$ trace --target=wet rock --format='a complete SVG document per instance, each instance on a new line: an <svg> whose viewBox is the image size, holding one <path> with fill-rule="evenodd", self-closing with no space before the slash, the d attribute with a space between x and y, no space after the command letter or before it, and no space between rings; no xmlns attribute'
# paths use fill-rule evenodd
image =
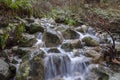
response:
<svg viewBox="0 0 120 80"><path fill-rule="evenodd" d="M44 74L45 70L44 72L44 66L43 59L41 57L41 52L37 54L37 52L35 56L34 55L32 59L31 60L29 55L26 55L24 58L23 56L23 60L18 71L16 75L16 80L29 80L27 79L34 80L45 80L45 72Z"/></svg>
<svg viewBox="0 0 120 80"><path fill-rule="evenodd" d="M43 58L38 57L40 56L35 56L31 61L31 74L32 80L45 80L45 74L44 63L42 59Z"/></svg>
<svg viewBox="0 0 120 80"><path fill-rule="evenodd" d="M60 47L63 49L67 52L68 52L73 50L73 47L71 43L65 43Z"/></svg>
<svg viewBox="0 0 120 80"><path fill-rule="evenodd" d="M30 35L30 34L25 33L23 34L22 35L22 39L20 39L19 44L19 46L24 47L32 47L34 45L32 44L36 44L34 43L38 41L36 40L34 35Z"/></svg>
<svg viewBox="0 0 120 80"><path fill-rule="evenodd" d="M48 50L48 53L60 53L59 49L57 48L52 48Z"/></svg>
<svg viewBox="0 0 120 80"><path fill-rule="evenodd" d="M86 33L89 27L85 25L83 25L74 29L82 33Z"/></svg>
<svg viewBox="0 0 120 80"><path fill-rule="evenodd" d="M94 39L90 37L85 37L81 40L86 43L84 44L87 46L96 47L94 46L99 46L98 40L97 42L95 39Z"/></svg>
<svg viewBox="0 0 120 80"><path fill-rule="evenodd" d="M8 79L10 75L9 65L4 61L1 59L0 60L0 80L8 80Z"/></svg>
<svg viewBox="0 0 120 80"><path fill-rule="evenodd" d="M42 27L40 23L36 22L32 23L26 26L27 33L28 31L31 35L32 34L39 32L44 32L44 27Z"/></svg>
<svg viewBox="0 0 120 80"><path fill-rule="evenodd" d="M16 50L13 51L17 54L17 56L21 58L22 56L23 58L26 54L30 55L28 54L32 53L32 51L36 49L33 48L25 47L20 47Z"/></svg>
<svg viewBox="0 0 120 80"><path fill-rule="evenodd" d="M72 41L70 42L72 45L74 49L82 48L81 47L81 41L78 39L74 40L70 40Z"/></svg>
<svg viewBox="0 0 120 80"><path fill-rule="evenodd" d="M62 32L70 27L71 26L60 24L54 28L56 31L61 31Z"/></svg>
<svg viewBox="0 0 120 80"><path fill-rule="evenodd" d="M117 53L120 54L120 44L117 44L116 47Z"/></svg>
<svg viewBox="0 0 120 80"><path fill-rule="evenodd" d="M34 23L35 21L35 19L33 18L26 18L25 20L29 23Z"/></svg>
<svg viewBox="0 0 120 80"><path fill-rule="evenodd" d="M65 50L65 51L69 51L67 52L74 50L72 49L77 49L81 48L81 41L78 39L74 40L70 40L67 42L63 44L62 44L61 48Z"/></svg>
<svg viewBox="0 0 120 80"><path fill-rule="evenodd" d="M111 70L115 71L116 72L120 72L120 66L119 68L120 65L116 63L111 62L107 62L107 64Z"/></svg>
<svg viewBox="0 0 120 80"><path fill-rule="evenodd" d="M63 37L66 39L79 39L80 35L75 31L69 28L70 29L65 30L63 33Z"/></svg>
<svg viewBox="0 0 120 80"><path fill-rule="evenodd" d="M16 75L16 80L27 80L27 79L29 76L30 69L30 65L29 60L25 60L27 61L22 62Z"/></svg>
<svg viewBox="0 0 120 80"><path fill-rule="evenodd" d="M118 72L116 72L112 75L111 75L109 80L119 80L120 78L120 73Z"/></svg>
<svg viewBox="0 0 120 80"><path fill-rule="evenodd" d="M110 70L109 70L103 66L96 65L93 64L88 67L91 67L90 72L89 71L86 75L85 73L86 77L85 75L85 80L109 80L109 74L111 73Z"/></svg>
<svg viewBox="0 0 120 80"><path fill-rule="evenodd" d="M53 30L46 30L48 31L44 32L43 37L43 41L45 42L45 46L48 47L56 47L60 45L62 43L63 39L62 35L57 32Z"/></svg>
<svg viewBox="0 0 120 80"><path fill-rule="evenodd" d="M100 62L102 58L101 59L101 54L97 52L94 50L86 50L85 52L85 56L90 57L92 58L92 62L95 63L99 63Z"/></svg>

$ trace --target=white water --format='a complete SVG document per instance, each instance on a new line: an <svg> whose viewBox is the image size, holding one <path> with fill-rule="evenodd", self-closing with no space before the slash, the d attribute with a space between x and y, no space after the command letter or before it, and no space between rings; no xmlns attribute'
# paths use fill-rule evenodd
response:
<svg viewBox="0 0 120 80"><path fill-rule="evenodd" d="M60 49L60 53L47 53L46 49L47 50L49 50L45 47L40 48L45 51L43 52L46 52L46 56L44 60L44 61L46 72L45 71L46 75L45 79L48 80L60 80L58 79L67 80L84 80L84 74L87 70L88 72L88 67L91 60L91 59L86 57L82 55L81 54L76 57L76 55L75 57L73 52L75 51L75 50L72 52L65 52L64 50L60 48L61 46L57 47L58 49L59 51ZM42 43L43 43L42 38L42 37L40 34L38 37L38 42L36 44L37 48L39 48L38 45ZM72 40L65 40L63 43L71 41ZM82 38L86 35L82 35L84 36L80 38ZM89 35L87 34L86 34L87 36ZM34 55L33 53L32 57Z"/></svg>
<svg viewBox="0 0 120 80"><path fill-rule="evenodd" d="M74 56L75 54L74 52L77 50L74 50L70 52L65 52L62 48L61 50L61 45L58 47L57 47L60 52L61 53L48 53L47 50L51 48L46 48L44 44L44 41L42 41L42 34L41 32L38 36L37 41L38 42L34 45L38 48L36 49L40 49L44 51L45 53L44 63L45 67L45 80L85 80L86 75L87 77L86 73L90 73L90 70L94 67L91 65L90 66L91 59L84 56L81 54L85 54L82 51L78 53L83 53L76 56ZM77 32L80 36L79 38L80 40L87 36L91 37L99 42L100 42L100 40L105 38L104 35L102 35L96 36L96 33L94 29L90 27L89 27L87 31L87 33L83 34L84 33ZM46 19L42 19L41 21L41 25L45 27L46 27L46 29L54 28L53 27L54 21L50 20L50 21ZM69 42L72 40L64 40L63 43ZM109 39L111 42L111 38L108 38L109 36L106 38ZM94 65L95 68L96 67L98 67L98 65ZM32 54L31 57L32 57L36 54ZM114 78L114 80L118 80L116 79ZM56 27L55 30L57 29ZM94 80L93 78L92 80ZM85 25L84 26L85 28Z"/></svg>

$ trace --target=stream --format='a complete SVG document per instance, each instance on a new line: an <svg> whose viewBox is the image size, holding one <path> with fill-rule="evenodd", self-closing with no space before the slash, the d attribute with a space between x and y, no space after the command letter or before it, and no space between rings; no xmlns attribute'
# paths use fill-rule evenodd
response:
<svg viewBox="0 0 120 80"><path fill-rule="evenodd" d="M93 49L102 45L109 44L112 42L110 37L108 34L106 37L106 33L103 33L98 35L98 32L93 28L89 26L83 25L79 26L81 27L74 28L68 25L60 24L58 24L52 21L52 19L48 19L45 18L41 19L41 24L44 28L45 26L46 34L40 32L38 36L37 37L37 41L35 45L34 45L38 50L42 50L44 53L44 58L43 58L45 70L45 80L120 80L113 77L115 76L114 74L112 78L110 77L108 79L107 75L110 76L113 74L111 73L109 75L107 71L111 71L110 68L109 68L105 66L102 67L103 71L99 71L101 70L100 66L102 66L98 63L93 63L93 60L96 59L96 61L99 60L95 58L99 57L101 55L101 51L100 50L97 52ZM83 39L87 37L90 37L90 41L91 40L93 41L90 43L83 40ZM36 54L32 53L30 56L30 59L33 59ZM21 60L18 59L17 70L18 72L18 70ZM116 42L116 44L119 44L119 42ZM53 35L53 37L50 36ZM93 53L91 51L92 49ZM104 71L105 68L106 71ZM58 27L55 26L57 25ZM96 69L96 73L95 71ZM80 31L81 30L83 31ZM89 54L90 53L92 54Z"/></svg>

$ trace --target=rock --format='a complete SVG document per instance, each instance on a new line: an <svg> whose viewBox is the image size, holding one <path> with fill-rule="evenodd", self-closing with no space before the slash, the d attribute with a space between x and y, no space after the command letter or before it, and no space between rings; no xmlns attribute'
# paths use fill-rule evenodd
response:
<svg viewBox="0 0 120 80"><path fill-rule="evenodd" d="M60 53L59 49L55 47L56 48L50 48L48 51L48 53Z"/></svg>
<svg viewBox="0 0 120 80"><path fill-rule="evenodd" d="M19 47L18 49L14 51L17 55L19 57L21 57L19 58L26 56L24 55L28 55L31 54L33 50L36 50L34 48L24 47Z"/></svg>
<svg viewBox="0 0 120 80"><path fill-rule="evenodd" d="M46 30L48 31L44 32L43 37L43 41L45 42L45 46L48 47L56 47L60 45L62 43L63 39L62 35L57 32L53 30Z"/></svg>
<svg viewBox="0 0 120 80"><path fill-rule="evenodd" d="M31 61L31 74L32 80L45 80L45 75L44 62L45 61L41 60L43 59L38 56L35 56Z"/></svg>
<svg viewBox="0 0 120 80"><path fill-rule="evenodd" d="M119 80L120 78L120 72L118 72L114 73L113 75L111 75L109 80Z"/></svg>
<svg viewBox="0 0 120 80"><path fill-rule="evenodd" d="M63 17L59 17L55 19L55 22L58 23L65 23L65 16L61 16Z"/></svg>
<svg viewBox="0 0 120 80"><path fill-rule="evenodd" d="M62 44L61 48L65 50L67 52L74 50L73 49L73 47L71 43L65 43L63 44Z"/></svg>
<svg viewBox="0 0 120 80"><path fill-rule="evenodd" d="M99 46L98 40L97 42L95 39L94 39L88 36L89 37L85 37L81 40L86 43L84 44L87 46L93 47L98 46Z"/></svg>
<svg viewBox="0 0 120 80"><path fill-rule="evenodd" d="M109 65L110 70L111 70L115 72L120 72L120 66L119 68L120 65L116 63L112 62L107 62L108 67ZM117 60L119 60L118 58Z"/></svg>
<svg viewBox="0 0 120 80"><path fill-rule="evenodd" d="M62 32L70 27L71 26L60 24L54 28L57 32L58 31Z"/></svg>
<svg viewBox="0 0 120 80"><path fill-rule="evenodd" d="M120 54L120 44L116 44L116 47L115 45L117 52L117 54Z"/></svg>
<svg viewBox="0 0 120 80"><path fill-rule="evenodd" d="M16 80L27 80L29 76L30 70L30 64L29 60L25 60L27 61L22 62L16 75Z"/></svg>
<svg viewBox="0 0 120 80"><path fill-rule="evenodd" d="M75 31L69 28L70 29L65 30L63 33L63 37L66 39L79 39L80 35Z"/></svg>
<svg viewBox="0 0 120 80"><path fill-rule="evenodd" d="M8 80L8 79L10 75L9 65L4 61L1 59L0 60L0 80Z"/></svg>
<svg viewBox="0 0 120 80"><path fill-rule="evenodd" d="M72 49L77 49L81 48L81 41L78 39L74 40L71 40L63 44L62 44L61 48L68 52L74 50Z"/></svg>
<svg viewBox="0 0 120 80"><path fill-rule="evenodd" d="M83 25L74 29L82 33L86 33L89 27L85 25Z"/></svg>
<svg viewBox="0 0 120 80"><path fill-rule="evenodd" d="M32 44L36 44L34 43L38 41L36 40L34 35L31 35L27 33L23 33L25 34L22 34L22 39L20 39L19 44L19 46L24 47L32 47L34 45Z"/></svg>
<svg viewBox="0 0 120 80"><path fill-rule="evenodd" d="M30 59L29 58L27 54L24 58L23 56L23 60L18 71L16 75L16 80L29 80L27 79L34 80L45 80L45 73L43 72L45 72L43 60L41 57L41 51L40 49L40 53L39 53L32 57L34 58Z"/></svg>
<svg viewBox="0 0 120 80"><path fill-rule="evenodd" d="M26 18L25 20L29 23L34 23L35 21L35 19L33 18Z"/></svg>
<svg viewBox="0 0 120 80"><path fill-rule="evenodd" d="M4 34L4 30L2 29L0 29L0 35L3 35Z"/></svg>
<svg viewBox="0 0 120 80"><path fill-rule="evenodd" d="M99 63L100 62L102 58L101 59L101 54L97 52L94 50L86 50L85 52L85 56L93 58L92 59L93 63Z"/></svg>
<svg viewBox="0 0 120 80"><path fill-rule="evenodd" d="M28 31L31 35L32 34L39 32L42 32L43 34L44 30L44 26L43 28L40 23L34 22L35 23L31 23L31 24L26 26L27 33Z"/></svg>
<svg viewBox="0 0 120 80"><path fill-rule="evenodd" d="M85 80L109 80L109 75L111 72L109 70L102 66L91 64L93 65L88 66L91 67L90 71L89 72L85 74Z"/></svg>
<svg viewBox="0 0 120 80"><path fill-rule="evenodd" d="M81 41L78 39L74 39L76 40L71 40L71 42L70 42L72 45L74 49L78 49L81 48Z"/></svg>

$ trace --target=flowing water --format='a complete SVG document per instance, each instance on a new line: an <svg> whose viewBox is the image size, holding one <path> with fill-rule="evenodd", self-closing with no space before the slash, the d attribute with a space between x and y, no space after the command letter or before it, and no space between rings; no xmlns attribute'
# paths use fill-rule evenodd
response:
<svg viewBox="0 0 120 80"><path fill-rule="evenodd" d="M91 58L85 57L84 54L84 50L83 48L79 49L81 51L75 50L75 49L71 51L67 52L61 48L61 46L62 44L57 47L56 48L61 52L57 53L53 53L47 52L50 48L46 47L42 38L43 36L42 32L41 34L40 32L37 39L37 43L34 45L38 48L36 49L40 49L44 51L45 53L44 63L45 69L45 80L86 80L85 77L87 77L86 73L90 73L91 67L92 69L91 64ZM102 34L101 37L96 36L96 33L94 29L90 27L89 28L86 33L82 34L84 33L76 32L81 36L77 39L82 40L84 37L89 36L93 38L97 41L100 42L100 40L104 38L104 37ZM48 21L49 22L44 21L44 20L43 18L41 25L42 23L42 26L49 28L53 27L53 25ZM68 40L64 39L63 43L69 42L71 40ZM77 51L78 51L77 57L76 55L75 57L75 52ZM34 57L35 54L31 54L31 58ZM94 76L92 79L86 79L89 80L94 80ZM17 68L19 68L19 64L17 66ZM19 60L19 62L20 64L21 60ZM97 67L99 66L95 66L93 67ZM116 80L118 79L113 79Z"/></svg>
<svg viewBox="0 0 120 80"><path fill-rule="evenodd" d="M65 52L62 48L61 50L61 45L57 47L58 49L59 51L60 49L60 53L47 53L46 51L47 49L44 44L44 46L44 47L40 48L43 50L46 52L46 56L44 59L45 71L46 69L45 75L45 79L48 80L86 80L83 78L87 75L84 74L87 72L89 72L89 70L88 66L90 65L91 59L86 57L83 55L84 53L82 50L78 53L83 53L78 55L79 56L74 56L74 51L69 52ZM96 39L98 39L97 36L96 38L92 32L93 31L91 27L89 33L83 35L82 33L78 32L80 36L79 40L80 38L80 40L86 36L90 36ZM42 40L42 33L40 33L37 40L39 41L36 44L36 45L39 49L42 44L43 46L44 42ZM64 42L63 43L71 41L69 40L64 40Z"/></svg>

